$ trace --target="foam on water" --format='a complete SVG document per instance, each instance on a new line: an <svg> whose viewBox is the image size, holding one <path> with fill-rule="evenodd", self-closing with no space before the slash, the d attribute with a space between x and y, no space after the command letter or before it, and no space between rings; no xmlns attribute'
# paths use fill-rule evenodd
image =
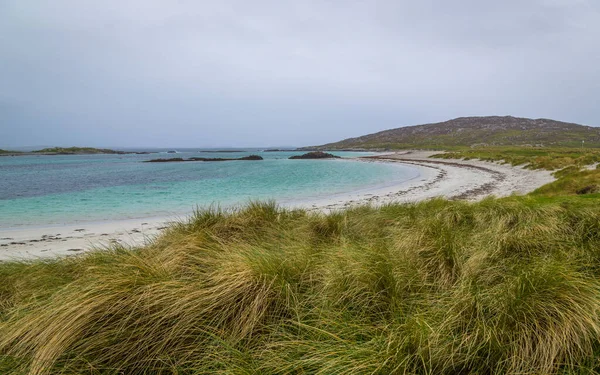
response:
<svg viewBox="0 0 600 375"><path fill-rule="evenodd" d="M142 161L160 157L219 157L236 158L258 152L230 153L217 153L181 152L175 156L170 154L130 155L81 155L0 157L0 228L60 224L157 216L189 213L194 208L217 204L228 206L255 200L274 199L281 203L305 201L409 180L419 175L418 169L407 166L339 160L287 160L289 156L298 152L263 152L264 161L195 162L177 163L142 163ZM340 152L336 154L347 158L365 154Z"/></svg>

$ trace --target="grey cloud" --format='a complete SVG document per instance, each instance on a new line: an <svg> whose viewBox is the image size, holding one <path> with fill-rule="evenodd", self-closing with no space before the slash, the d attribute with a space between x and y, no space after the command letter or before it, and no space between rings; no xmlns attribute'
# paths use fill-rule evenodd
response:
<svg viewBox="0 0 600 375"><path fill-rule="evenodd" d="M41 1L29 0L0 0L0 146L31 144L151 146L259 146L321 143L392 127L439 120L462 115L510 114L533 117L550 117L597 126L600 112L596 104L600 91L600 4L595 1L575 0L439 1L256 1L226 0L222 2L138 0L125 2L110 0L101 2L74 0Z"/></svg>

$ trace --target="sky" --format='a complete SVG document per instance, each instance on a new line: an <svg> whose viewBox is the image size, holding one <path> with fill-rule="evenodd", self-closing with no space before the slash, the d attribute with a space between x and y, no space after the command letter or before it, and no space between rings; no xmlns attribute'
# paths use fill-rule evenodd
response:
<svg viewBox="0 0 600 375"><path fill-rule="evenodd" d="M243 147L316 145L396 127L441 121L463 116L508 115L536 118L548 118L594 126L600 125L600 0L361 0L222 0L218 1L154 0L0 0L0 146L183 147Z"/></svg>

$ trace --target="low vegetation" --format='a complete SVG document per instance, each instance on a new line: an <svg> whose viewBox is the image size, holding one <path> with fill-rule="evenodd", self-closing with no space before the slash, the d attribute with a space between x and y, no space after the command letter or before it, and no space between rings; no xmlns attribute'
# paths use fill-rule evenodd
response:
<svg viewBox="0 0 600 375"><path fill-rule="evenodd" d="M460 149L436 155L433 157L449 159L466 159L464 160L476 159L488 161L508 163L514 166L523 166L530 169L536 169L555 170L570 167L576 167L580 168L591 165L595 165L600 162L600 149L592 148L558 148L536 147L477 147Z"/></svg>

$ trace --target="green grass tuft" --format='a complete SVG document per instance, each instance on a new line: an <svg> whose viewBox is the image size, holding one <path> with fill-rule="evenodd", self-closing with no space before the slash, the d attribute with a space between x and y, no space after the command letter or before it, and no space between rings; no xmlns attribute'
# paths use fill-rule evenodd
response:
<svg viewBox="0 0 600 375"><path fill-rule="evenodd" d="M175 224L149 246L132 250L114 248L67 259L0 264L0 372L6 374L488 374L578 374L599 372L600 301L600 201L581 195L554 197L537 192L535 196L489 199L476 203L433 200L415 204L360 207L328 215L281 209L274 202L254 203L235 210L210 209L197 211L190 220Z"/></svg>

